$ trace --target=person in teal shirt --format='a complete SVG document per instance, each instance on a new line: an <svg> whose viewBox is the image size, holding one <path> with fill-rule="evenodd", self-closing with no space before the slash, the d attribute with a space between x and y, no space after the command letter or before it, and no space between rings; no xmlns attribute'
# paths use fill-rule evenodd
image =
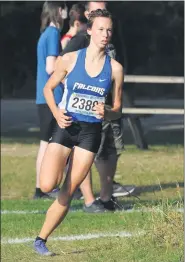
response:
<svg viewBox="0 0 185 262"><path fill-rule="evenodd" d="M61 51L60 37L60 32L62 29L64 21L67 17L67 8L64 2L59 2L55 1L49 2L46 1L43 5L41 16L41 34L37 46L37 67L36 90L36 101L38 112L40 128L40 146L38 152L36 164L36 187L34 197L34 199L43 198L47 198L56 195L57 191L59 190L58 187L50 194L46 194L41 191L40 186L39 179L39 175L43 157L45 153L50 138L52 133L54 122L54 118L48 106L44 97L43 90L44 87L54 70L56 60L59 55ZM56 104L57 104L61 101L63 93L63 85L59 84L54 92L54 96Z"/></svg>

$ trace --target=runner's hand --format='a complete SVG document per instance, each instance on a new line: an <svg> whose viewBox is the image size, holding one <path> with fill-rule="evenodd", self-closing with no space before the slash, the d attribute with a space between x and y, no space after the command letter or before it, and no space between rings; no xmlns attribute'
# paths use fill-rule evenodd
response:
<svg viewBox="0 0 185 262"><path fill-rule="evenodd" d="M57 114L56 112L55 118L58 124L61 128L64 128L70 126L72 123L72 117L67 116L65 115L66 111L65 109L58 109Z"/></svg>
<svg viewBox="0 0 185 262"><path fill-rule="evenodd" d="M103 103L98 103L98 104L94 106L94 108L97 114L97 118L102 119L104 118L105 112L105 104Z"/></svg>

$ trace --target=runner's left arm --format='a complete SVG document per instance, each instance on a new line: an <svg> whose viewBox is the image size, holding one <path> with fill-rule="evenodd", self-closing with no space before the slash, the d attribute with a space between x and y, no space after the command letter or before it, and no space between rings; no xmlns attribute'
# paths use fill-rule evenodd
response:
<svg viewBox="0 0 185 262"><path fill-rule="evenodd" d="M114 62L112 66L112 70L113 88L113 93L112 106L111 111L115 112L119 112L121 110L122 102L122 90L124 79L124 75L123 68L121 64L114 60Z"/></svg>
<svg viewBox="0 0 185 262"><path fill-rule="evenodd" d="M108 120L115 120L121 117L122 111L121 113L122 99L122 92L124 77L124 73L122 65L116 61L112 59L111 64L112 62L112 78L113 82L112 93L112 107L107 105L105 105L105 119Z"/></svg>

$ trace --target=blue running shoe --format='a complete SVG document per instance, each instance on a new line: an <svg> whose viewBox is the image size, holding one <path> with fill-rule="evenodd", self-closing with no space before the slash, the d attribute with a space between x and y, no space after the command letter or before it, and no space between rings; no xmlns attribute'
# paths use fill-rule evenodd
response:
<svg viewBox="0 0 185 262"><path fill-rule="evenodd" d="M39 255L46 256L55 256L56 254L52 252L50 252L46 246L46 242L42 240L38 239L40 240L35 240L34 243L34 249Z"/></svg>
<svg viewBox="0 0 185 262"><path fill-rule="evenodd" d="M52 198L56 199L60 191L60 189L61 188L58 187L54 188L51 192L47 193L46 194L51 198Z"/></svg>
<svg viewBox="0 0 185 262"><path fill-rule="evenodd" d="M46 193L42 192L40 188L39 188L35 190L35 195L34 193L33 199L56 199L60 190L60 189L61 188L57 187L50 192Z"/></svg>

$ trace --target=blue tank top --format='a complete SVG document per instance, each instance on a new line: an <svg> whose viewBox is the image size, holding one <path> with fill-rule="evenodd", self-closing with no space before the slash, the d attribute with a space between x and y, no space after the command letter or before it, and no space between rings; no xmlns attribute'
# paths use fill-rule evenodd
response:
<svg viewBox="0 0 185 262"><path fill-rule="evenodd" d="M102 71L98 75L94 77L90 77L86 71L85 66L86 48L85 48L78 51L77 55L78 55L76 63L72 71L66 76L64 88L64 92L62 100L59 105L59 108L65 109L67 111L67 115L72 117L73 121L96 122L102 122L102 119L98 119L94 109L95 105L101 102L105 102L105 98L110 90L112 85L112 76L111 59L107 54L106 56L104 65Z"/></svg>

